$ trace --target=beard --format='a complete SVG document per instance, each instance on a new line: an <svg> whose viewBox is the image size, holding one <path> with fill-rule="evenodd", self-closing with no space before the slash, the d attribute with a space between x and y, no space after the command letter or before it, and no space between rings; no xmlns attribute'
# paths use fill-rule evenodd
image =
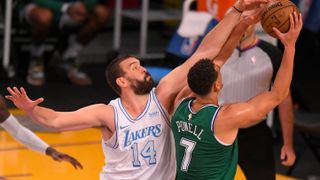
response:
<svg viewBox="0 0 320 180"><path fill-rule="evenodd" d="M143 95L147 94L151 91L154 86L154 82L150 74L151 73L146 72L146 75L142 81L140 80L132 80L134 79L130 80L133 82L131 86L131 87L134 91L135 94L139 95Z"/></svg>

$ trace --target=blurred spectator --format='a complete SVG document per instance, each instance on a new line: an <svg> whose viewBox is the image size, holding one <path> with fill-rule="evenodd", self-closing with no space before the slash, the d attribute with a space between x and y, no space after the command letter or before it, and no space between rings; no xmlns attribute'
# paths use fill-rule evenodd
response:
<svg viewBox="0 0 320 180"><path fill-rule="evenodd" d="M320 0L292 0L298 7L302 14L304 21L303 28L296 44L295 66L294 70L294 74L292 84L292 95L294 103L302 109L309 111L319 110L318 102L319 96L316 96L316 94L319 90L319 86L315 86L314 82L309 80L316 78L315 74L318 73L317 67L320 65L320 25ZM308 69L308 71L305 70Z"/></svg>
<svg viewBox="0 0 320 180"><path fill-rule="evenodd" d="M99 2L101 0L49 0L51 1L43 0L22 0L17 3L21 19L30 25L32 33L32 43L30 51L31 55L27 78L27 82L33 85L42 85L45 83L44 62L43 55L45 50L43 44L52 28L56 28L62 32L69 34L68 46L61 55L63 69L66 71L71 82L78 85L87 85L91 84L91 79L84 73L79 70L79 66L76 62L79 52L83 49L85 45L89 43L105 25L109 14L107 7Z"/></svg>
<svg viewBox="0 0 320 180"><path fill-rule="evenodd" d="M320 1L316 0L296 0L294 1L299 8L302 14L304 19L304 23L303 28L301 34L297 43L297 55L296 57L298 61L295 63L301 63L302 59L313 59L315 60L320 58L319 50L320 48L320 12L319 14L320 8Z"/></svg>

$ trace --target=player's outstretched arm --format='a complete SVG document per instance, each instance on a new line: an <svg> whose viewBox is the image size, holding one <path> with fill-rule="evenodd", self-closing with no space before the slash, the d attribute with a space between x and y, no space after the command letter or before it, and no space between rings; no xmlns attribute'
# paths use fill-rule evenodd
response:
<svg viewBox="0 0 320 180"><path fill-rule="evenodd" d="M41 125L54 129L58 131L77 130L89 128L94 127L98 127L105 126L110 128L110 129L114 128L113 121L113 109L110 105L100 104L96 104L84 107L75 111L66 112L62 112L56 111L52 109L39 106L40 103L44 101L43 97L35 100L31 100L28 96L25 90L21 86L20 90L15 87L12 88L8 87L7 90L11 94L5 97L10 100L14 103L16 107L25 111L33 120Z"/></svg>
<svg viewBox="0 0 320 180"><path fill-rule="evenodd" d="M69 156L69 155L58 151L52 147L48 147L46 150L45 154L49 156L56 161L60 161L59 162L63 161L68 162L76 169L81 168L79 169L83 169L83 167L79 161L71 156Z"/></svg>

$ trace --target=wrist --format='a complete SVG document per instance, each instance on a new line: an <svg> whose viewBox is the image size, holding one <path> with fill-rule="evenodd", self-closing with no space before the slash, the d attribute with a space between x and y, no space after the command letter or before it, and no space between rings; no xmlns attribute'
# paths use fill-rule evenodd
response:
<svg viewBox="0 0 320 180"><path fill-rule="evenodd" d="M243 12L243 10L242 10L238 7L235 5L232 6L233 10L234 10L239 13L242 14Z"/></svg>
<svg viewBox="0 0 320 180"><path fill-rule="evenodd" d="M46 155L51 156L53 152L54 150L55 152L55 149L49 146L49 147L46 148L45 153Z"/></svg>
<svg viewBox="0 0 320 180"><path fill-rule="evenodd" d="M287 147L291 147L289 148L293 147L293 142L285 142L284 141L283 146Z"/></svg>
<svg viewBox="0 0 320 180"><path fill-rule="evenodd" d="M249 24L251 23L247 21L249 20L242 18L241 17L238 25L241 29L246 29L243 31L246 31L249 26L253 24Z"/></svg>
<svg viewBox="0 0 320 180"><path fill-rule="evenodd" d="M35 109L39 108L37 107L39 106L36 106L26 109L25 110L26 113L31 117L35 116L34 115Z"/></svg>
<svg viewBox="0 0 320 180"><path fill-rule="evenodd" d="M285 49L292 51L295 51L295 45L289 44L283 44Z"/></svg>
<svg viewBox="0 0 320 180"><path fill-rule="evenodd" d="M232 9L237 12L241 14L244 10L244 8L240 1L236 1L232 6Z"/></svg>

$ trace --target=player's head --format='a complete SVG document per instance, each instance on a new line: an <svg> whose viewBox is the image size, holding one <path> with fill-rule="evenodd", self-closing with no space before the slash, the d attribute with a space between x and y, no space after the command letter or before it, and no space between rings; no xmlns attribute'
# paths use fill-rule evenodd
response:
<svg viewBox="0 0 320 180"><path fill-rule="evenodd" d="M134 92L136 94L141 95L149 93L153 86L154 86L154 82L151 76L150 75L143 66L140 65L140 63L139 59L135 58L134 56L126 55L127 56L120 57L113 60L108 66L106 70L106 73L107 81L109 85L116 93L120 95L121 93L121 89L130 87Z"/></svg>
<svg viewBox="0 0 320 180"><path fill-rule="evenodd" d="M207 95L213 90L218 92L222 87L221 77L220 72L220 68L211 61L213 60L207 59L202 59L199 61L190 68L187 78L188 78L188 84L191 90L195 93L201 96L203 96Z"/></svg>

